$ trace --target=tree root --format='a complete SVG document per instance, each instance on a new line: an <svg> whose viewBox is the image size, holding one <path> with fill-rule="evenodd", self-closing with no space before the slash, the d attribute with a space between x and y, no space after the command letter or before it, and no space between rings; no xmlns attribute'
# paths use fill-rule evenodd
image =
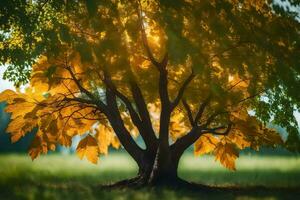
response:
<svg viewBox="0 0 300 200"><path fill-rule="evenodd" d="M104 189L113 189L132 188L136 189L140 188L147 187L153 188L162 187L173 189L184 189L193 190L212 191L218 189L216 188L186 181L182 179L177 177L170 180L158 182L154 184L150 182L149 181L149 180L142 176L139 176L129 179L122 180L112 184L104 185L99 186Z"/></svg>
<svg viewBox="0 0 300 200"><path fill-rule="evenodd" d="M141 181L142 177L141 176L137 176L137 177L132 178L119 181L118 182L106 185L101 185L101 188L108 189L126 188L134 188L141 187L143 186L143 182Z"/></svg>

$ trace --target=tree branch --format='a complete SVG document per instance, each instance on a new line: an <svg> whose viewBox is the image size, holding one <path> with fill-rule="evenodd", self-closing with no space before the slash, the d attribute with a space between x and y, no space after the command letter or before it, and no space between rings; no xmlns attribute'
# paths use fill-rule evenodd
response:
<svg viewBox="0 0 300 200"><path fill-rule="evenodd" d="M159 75L159 94L161 102L160 128L159 129L159 141L160 145L165 146L163 147L167 152L168 148L169 144L168 145L169 128L170 116L171 112L170 107L170 101L168 91L168 72L166 68L168 63L168 53L165 53L165 54L161 62L158 62L155 58L151 50L148 42L146 33L143 21L143 18L142 13L143 15L141 3L138 0L138 17L141 33L143 45L144 45L147 55L152 63L158 70L160 74Z"/></svg>
<svg viewBox="0 0 300 200"><path fill-rule="evenodd" d="M140 163L144 153L142 149L135 142L126 128L120 114L117 103L116 98L116 94L109 88L111 87L107 87L106 92L106 99L107 105L106 105L101 101L96 99L92 94L81 85L79 80L76 77L71 68L72 67L66 67L66 68L69 72L72 78L81 92L87 95L90 99L88 102L92 102L94 103L101 109L108 119L118 138L121 143L125 149L133 158L138 163ZM80 99L75 99L78 100Z"/></svg>
<svg viewBox="0 0 300 200"><path fill-rule="evenodd" d="M194 72L192 71L191 73L183 83L179 90L179 91L176 97L172 103L171 104L171 110L173 110L179 103L182 98L182 97L184 93L184 92L189 84L193 79L195 76Z"/></svg>
<svg viewBox="0 0 300 200"><path fill-rule="evenodd" d="M116 95L108 88L106 90L106 95L109 112L107 116L109 121L117 136L121 143L125 149L133 158L138 163L140 163L144 153L142 149L138 146L126 128L120 114L117 103L116 99Z"/></svg>
<svg viewBox="0 0 300 200"><path fill-rule="evenodd" d="M195 124L197 124L201 118L203 114L205 109L209 103L211 98L211 95L209 95L200 106L197 113L195 117L195 121L194 119Z"/></svg>
<svg viewBox="0 0 300 200"><path fill-rule="evenodd" d="M224 135L222 136L228 135L232 127L232 123L229 123L227 127L225 126L221 126L213 128L207 128L202 130L202 133L210 133L216 135ZM218 132L218 130L222 130L225 129L223 132Z"/></svg>
<svg viewBox="0 0 300 200"><path fill-rule="evenodd" d="M63 97L65 98L61 101L66 101L71 102L69 101L74 101L86 104L94 104L94 102L90 100L77 97L70 98L68 97Z"/></svg>
<svg viewBox="0 0 300 200"><path fill-rule="evenodd" d="M170 148L171 148L172 153L176 156L181 156L186 149L191 145L203 134L202 131L201 127L197 126L194 126L187 134L180 138L173 144L172 144Z"/></svg>
<svg viewBox="0 0 300 200"><path fill-rule="evenodd" d="M154 57L149 45L145 29L143 19L142 13L143 15L141 3L138 0L138 6L139 6L138 10L137 14L138 13L139 24L141 32L142 39L143 45L144 46L148 57L151 62L160 70L159 68L160 63Z"/></svg>
<svg viewBox="0 0 300 200"><path fill-rule="evenodd" d="M263 90L259 92L258 92L243 99L237 102L237 104L241 103L248 100L256 97L266 91L267 90Z"/></svg>
<svg viewBox="0 0 300 200"><path fill-rule="evenodd" d="M147 133L147 137L149 141L149 147L153 147L153 149L156 145L157 141L154 130L152 126L152 124L148 109L144 98L140 88L134 80L133 79L130 83L130 88L136 105L141 119L144 127L144 132Z"/></svg>
<svg viewBox="0 0 300 200"><path fill-rule="evenodd" d="M64 68L70 73L70 74L73 80L79 89L81 93L85 94L90 98L92 102L100 108L100 110L106 114L107 112L107 106L100 100L95 98L93 94L91 93L81 85L79 80L76 77L70 66L68 66Z"/></svg>
<svg viewBox="0 0 300 200"><path fill-rule="evenodd" d="M85 94L91 99L93 100L94 98L94 96L80 84L80 82L76 77L70 66L67 66L66 68L67 70L70 74L73 80L81 92Z"/></svg>
<svg viewBox="0 0 300 200"><path fill-rule="evenodd" d="M182 98L182 102L185 109L187 113L189 121L191 126L194 127L195 124L194 123L193 115L190 107L184 98L183 100Z"/></svg>
<svg viewBox="0 0 300 200"><path fill-rule="evenodd" d="M140 134L144 141L147 149L152 149L155 143L156 138L155 137L154 130L152 134L151 130L153 130L152 125L153 124L148 125L146 128L145 123L145 122L140 119L140 117L132 105L132 104L128 98L117 89L115 85L111 79L111 77L108 72L104 69L104 78L103 80L105 84L117 97L121 99L121 100L125 105L129 113L133 123L138 129ZM143 103L142 101L141 103L139 98L138 103L140 109L144 109L145 108L140 108L144 105L139 105ZM137 90L133 92L133 96L138 95L138 92L141 92ZM147 123L151 123L151 120L150 122ZM150 116L149 119L150 121Z"/></svg>

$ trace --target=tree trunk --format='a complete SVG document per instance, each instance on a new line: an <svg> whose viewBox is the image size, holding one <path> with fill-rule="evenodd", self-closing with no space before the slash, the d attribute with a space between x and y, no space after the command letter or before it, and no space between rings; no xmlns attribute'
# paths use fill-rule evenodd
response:
<svg viewBox="0 0 300 200"><path fill-rule="evenodd" d="M117 187L132 187L153 186L172 186L170 187L177 186L185 181L180 179L177 175L178 164L180 157L176 157L172 156L171 152L165 151L161 151L161 148L158 148L157 152L153 154L149 153L145 153L143 157L140 162L137 162L139 169L137 177L127 180L121 181L112 185L112 187L116 186Z"/></svg>
<svg viewBox="0 0 300 200"><path fill-rule="evenodd" d="M161 184L171 184L177 180L178 179L177 175L178 161L172 157L169 147L162 145L161 147L160 145L156 153L155 159L153 163L152 169L148 180L148 184L152 185Z"/></svg>

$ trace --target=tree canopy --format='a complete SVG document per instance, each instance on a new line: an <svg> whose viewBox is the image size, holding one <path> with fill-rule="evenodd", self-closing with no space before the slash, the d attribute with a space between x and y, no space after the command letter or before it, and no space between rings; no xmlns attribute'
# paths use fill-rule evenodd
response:
<svg viewBox="0 0 300 200"><path fill-rule="evenodd" d="M196 0L144 0L140 1L118 0L77 0L53 1L5 0L0 2L0 63L8 66L3 78L13 81L17 87L28 83L25 91L19 90L15 91L7 90L0 95L0 101L8 101L6 111L11 113L11 121L7 130L11 135L12 142L16 142L35 127L39 127L29 151L30 156L34 159L40 154L54 149L59 144L69 147L75 134L84 136L77 147L77 154L96 164L99 154L107 154L109 145L118 148L122 145L137 162L143 152L156 152L158 148L181 155L185 149L194 143L194 150L196 155L211 153L227 168L235 169L234 163L239 151L248 147L258 150L260 146L283 146L294 151L300 151L300 144L298 126L294 114L300 107L300 24L298 20L298 14L283 6L279 1L249 0L200 1ZM266 125L269 121L287 129L288 137L283 140L281 136ZM140 147L134 140L140 135L145 144L145 148ZM290 0L289 5L298 6L300 1Z"/></svg>

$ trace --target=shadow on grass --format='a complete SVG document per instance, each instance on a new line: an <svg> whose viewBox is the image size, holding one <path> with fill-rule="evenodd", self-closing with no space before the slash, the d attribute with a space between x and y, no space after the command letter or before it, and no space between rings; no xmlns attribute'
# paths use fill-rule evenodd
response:
<svg viewBox="0 0 300 200"><path fill-rule="evenodd" d="M168 199L177 200L182 199L186 200L201 199L292 199L294 200L300 198L300 191L295 188L280 188L273 189L260 187L256 188L233 189L217 190L208 192L199 190L200 191L182 189L174 190L166 188L154 188L132 189L121 189L107 190L96 188L92 186L79 183L59 183L55 184L40 184L36 185L32 184L28 185L17 185L13 188L1 188L1 198L6 199L65 199L63 200L72 199L101 199L144 200L157 199L161 200Z"/></svg>
<svg viewBox="0 0 300 200"><path fill-rule="evenodd" d="M269 170L257 170L253 171L249 170L241 170L232 172L223 170L218 171L218 170L207 171L199 170L184 170L179 173L183 179L202 184L207 185L214 186L216 185L226 187L238 187L240 186L245 187L249 187L262 186L272 188L300 188L300 171L288 171L286 172L278 170Z"/></svg>
<svg viewBox="0 0 300 200"><path fill-rule="evenodd" d="M99 185L112 183L124 179L134 177L137 171L135 163L122 154L113 154L101 161L100 165L92 165L73 156L52 155L43 157L33 162L24 155L0 155L0 199L10 200L11 199L44 199L59 200L80 199L87 200L91 199L136 200L148 200L152 199L165 200L222 199L236 199L240 200L247 199L270 199L274 200L279 199L300 199L300 170L299 166L300 162L299 158L275 157L249 157L242 158L237 172L231 172L220 167L214 164L214 159L209 157L205 160L196 160L191 156L187 156L183 161L179 172L179 176L186 180L206 185L224 187L221 189L216 189L208 191L199 189L195 190L159 188L127 189L116 189L110 190L101 188Z"/></svg>
<svg viewBox="0 0 300 200"><path fill-rule="evenodd" d="M28 169L27 174L25 168L13 177L7 177L6 181L1 180L0 185L0 199L62 199L66 200L71 199L102 199L139 200L157 199L161 200L168 199L177 200L182 199L186 200L199 199L298 199L300 196L300 188L295 183L300 180L300 173L295 172L281 173L274 171L269 171L261 170L254 173L250 171L243 171L235 172L234 176L226 171L205 171L191 170L181 171L181 176L187 179L204 184L207 183L212 186L219 185L214 183L222 182L222 188L214 189L210 191L202 190L196 190L160 188L124 189L104 189L99 187L99 184L106 184L115 181L133 176L135 172L131 171L126 172L122 171L103 171L99 173L75 175L71 176L64 174L56 176L52 174L32 172ZM263 183L259 184L259 179L263 180L266 179L265 183L277 182L268 187ZM289 181L295 182L294 184L284 185ZM258 187L253 185L263 185ZM261 178L258 176L264 176Z"/></svg>

